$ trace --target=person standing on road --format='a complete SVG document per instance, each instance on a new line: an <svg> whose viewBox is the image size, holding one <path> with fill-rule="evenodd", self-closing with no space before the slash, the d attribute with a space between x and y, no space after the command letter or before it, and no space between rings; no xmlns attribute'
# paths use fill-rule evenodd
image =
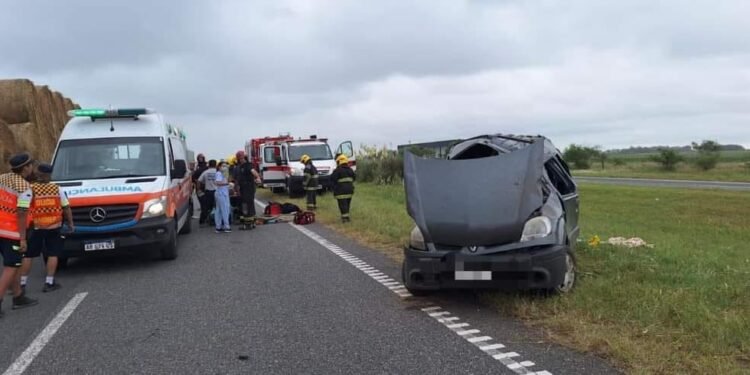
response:
<svg viewBox="0 0 750 375"><path fill-rule="evenodd" d="M200 184L204 199L204 204L201 208L199 223L206 223L212 210L214 209L215 203L215 197L216 185L215 183L217 172L216 168L217 164L216 160L210 160L208 164L208 168L199 176L198 181Z"/></svg>
<svg viewBox="0 0 750 375"><path fill-rule="evenodd" d="M257 171L252 166L247 157L243 151L238 151L236 154L237 165L235 169L234 177L240 198L241 206L241 215L240 220L243 225L254 225L256 217L255 201L256 185L260 183L260 177Z"/></svg>
<svg viewBox="0 0 750 375"><path fill-rule="evenodd" d="M228 173L228 166L225 162L221 162L219 166L219 170L216 174L215 181L216 188L215 195L215 202L216 206L215 213L215 223L216 233L231 232L230 220L231 208L229 196L229 182L227 177L224 175Z"/></svg>
<svg viewBox="0 0 750 375"><path fill-rule="evenodd" d="M198 180L202 173L208 169L204 154L198 154L197 159L197 165L195 170L192 174L191 177L200 208L201 215L201 219L199 219L199 225L205 224L205 217L202 216L203 212L207 211L206 206L205 196L204 192L200 189L199 185Z"/></svg>
<svg viewBox="0 0 750 375"><path fill-rule="evenodd" d="M318 182L318 172L309 155L303 155L299 161L304 165L304 175L303 186L306 192L306 198L307 210L311 211L315 211L317 207L316 200L317 192L319 183Z"/></svg>
<svg viewBox="0 0 750 375"><path fill-rule="evenodd" d="M10 162L11 172L0 175L0 252L3 257L3 270L0 276L0 317L2 317L2 298L10 286L13 291L13 309L17 309L36 305L39 301L27 297L20 286L20 268L22 264L22 259L27 250L27 229L29 222L28 210L33 196L31 185L27 180L33 173L33 162L29 154L23 153L11 157Z"/></svg>
<svg viewBox="0 0 750 375"><path fill-rule="evenodd" d="M66 194L55 184L50 183L52 170L52 166L48 164L40 164L37 168L35 175L37 179L31 186L33 196L29 212L33 220L33 228L29 240L29 247L23 259L21 270L21 285L24 290L32 264L32 260L43 253L47 258L46 268L47 272L46 279L42 292L50 292L58 289L62 286L54 280L58 264L58 258L62 253L64 244L61 230L63 222L63 213L68 224L67 231L74 232L74 225L71 211Z"/></svg>
<svg viewBox="0 0 750 375"><path fill-rule="evenodd" d="M354 184L356 177L355 172L350 168L348 159L345 155L341 155L336 158L337 167L331 175L334 198L337 200L341 216L342 223L350 222L350 207L354 192Z"/></svg>

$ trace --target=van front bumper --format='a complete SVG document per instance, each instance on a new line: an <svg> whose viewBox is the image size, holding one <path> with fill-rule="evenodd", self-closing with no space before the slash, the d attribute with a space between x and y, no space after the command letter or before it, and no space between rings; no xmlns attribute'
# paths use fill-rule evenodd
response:
<svg viewBox="0 0 750 375"><path fill-rule="evenodd" d="M126 228L102 231L89 230L85 232L80 231L64 234L64 257L81 257L95 254L121 252L138 252L147 251L165 246L169 243L176 229L173 218L163 217L141 219L135 224ZM85 251L85 244L112 241L115 249Z"/></svg>
<svg viewBox="0 0 750 375"><path fill-rule="evenodd" d="M552 245L484 255L470 255L448 251L422 251L407 247L404 251L403 276L404 282L408 288L416 290L426 290L474 288L514 289L518 290L533 289L550 289L563 284L566 270L566 256L569 247L562 245Z"/></svg>

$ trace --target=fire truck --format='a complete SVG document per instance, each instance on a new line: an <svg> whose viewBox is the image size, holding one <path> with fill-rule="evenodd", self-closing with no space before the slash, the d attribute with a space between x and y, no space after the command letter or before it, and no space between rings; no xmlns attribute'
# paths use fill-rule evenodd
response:
<svg viewBox="0 0 750 375"><path fill-rule="evenodd" d="M298 196L304 194L303 181L304 165L299 161L304 154L311 157L313 164L317 169L319 174L319 190L330 190L332 183L330 179L330 175L336 167L335 155L344 154L349 158L351 167L356 169L356 163L353 146L351 141L342 142L333 154L326 140L313 135L308 138L295 138L286 133L275 137L255 138L246 142L245 148L246 154L250 156L251 162L262 178L262 186L278 193L286 191L290 196Z"/></svg>

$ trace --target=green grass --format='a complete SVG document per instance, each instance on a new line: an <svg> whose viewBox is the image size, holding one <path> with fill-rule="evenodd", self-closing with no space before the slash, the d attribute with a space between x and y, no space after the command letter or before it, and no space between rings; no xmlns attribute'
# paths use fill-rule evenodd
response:
<svg viewBox="0 0 750 375"><path fill-rule="evenodd" d="M695 180L750 182L750 165L742 162L723 162L718 164L716 168L708 171L703 171L688 163L680 163L675 171L668 172L663 170L655 163L651 162L631 161L627 161L624 165L616 166L610 162L606 163L604 169L597 163L593 164L591 169L585 170L573 170L573 176L614 177L635 178L672 179Z"/></svg>
<svg viewBox="0 0 750 375"><path fill-rule="evenodd" d="M735 150L731 151L720 151L720 162L738 162L750 160L750 151L746 150ZM608 154L609 158L616 159L620 159L628 161L642 161L640 162L649 161L650 157L659 154L656 152L652 153L621 154ZM680 152L680 154L688 160L696 158L699 154L696 152Z"/></svg>
<svg viewBox="0 0 750 375"><path fill-rule="evenodd" d="M552 340L606 357L630 373L750 373L750 236L750 198L747 193L735 192L582 185L580 189L582 238L598 235L603 239L613 236L640 237L656 246L652 249L624 249L604 245L594 248L582 243L578 250L580 277L578 287L571 295L547 298L526 294L486 293L482 297L496 305L501 312L519 317L531 324L544 328ZM329 195L320 198L319 221L384 252L397 261L401 259L401 247L407 240L412 223L405 212L403 188L399 186L379 186L359 184L353 203L353 223L345 225L338 223L334 199Z"/></svg>

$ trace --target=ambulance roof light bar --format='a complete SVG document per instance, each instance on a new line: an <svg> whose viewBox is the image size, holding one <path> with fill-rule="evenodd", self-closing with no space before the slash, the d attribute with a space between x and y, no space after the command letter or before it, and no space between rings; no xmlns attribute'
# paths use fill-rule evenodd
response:
<svg viewBox="0 0 750 375"><path fill-rule="evenodd" d="M140 115L152 114L156 112L152 109L142 108L128 108L110 109L89 108L85 109L78 109L67 111L68 116L73 117L90 117L92 120L96 118L125 118L129 117L136 118Z"/></svg>

